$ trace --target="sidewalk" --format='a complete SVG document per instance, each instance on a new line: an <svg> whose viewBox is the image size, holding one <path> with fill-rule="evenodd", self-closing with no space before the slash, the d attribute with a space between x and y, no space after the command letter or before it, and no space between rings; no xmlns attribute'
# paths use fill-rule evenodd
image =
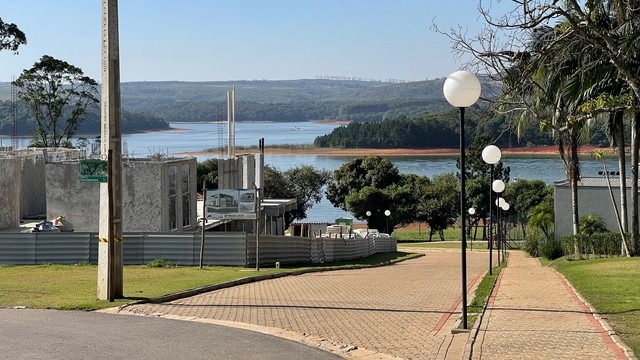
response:
<svg viewBox="0 0 640 360"><path fill-rule="evenodd" d="M508 267L501 272L495 287L472 348L472 359L628 359L624 351L616 343L599 320L560 274L548 267L542 267L537 259L531 258L521 251L510 251L508 261Z"/></svg>
<svg viewBox="0 0 640 360"><path fill-rule="evenodd" d="M635 359L631 354L628 358L602 324L561 275L520 251L510 251L508 267L501 272L481 323L472 332L453 335L451 331L460 313L460 251L435 250L426 252L426 256L390 266L356 270L342 270L308 274L263 281L214 291L161 304L137 304L120 309L119 313L196 321L248 329L285 338L330 351L348 359L543 359ZM488 253L484 250L467 252L469 295L487 269Z"/></svg>

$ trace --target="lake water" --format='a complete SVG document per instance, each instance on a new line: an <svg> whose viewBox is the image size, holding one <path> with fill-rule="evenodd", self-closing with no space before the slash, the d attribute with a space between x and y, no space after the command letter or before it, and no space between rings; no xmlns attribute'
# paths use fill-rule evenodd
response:
<svg viewBox="0 0 640 360"><path fill-rule="evenodd" d="M123 135L123 151L127 151L130 157L145 157L154 153L177 154L188 151L197 151L210 148L217 149L218 155L197 156L199 161L214 157L225 156L222 150L226 144L226 124L218 123L172 123L171 126L176 130L136 134ZM312 144L315 137L329 133L338 125L310 122L280 123L261 123L239 122L236 126L236 146L246 146L257 145L259 138L265 138L265 145L298 144ZM539 179L550 185L556 180L565 178L564 168L558 155L537 156L503 155L502 162L511 168L511 179ZM412 156L410 157L389 157L401 173L413 173L430 177L439 174L457 172L456 163L456 156ZM281 170L303 165L311 165L319 169L334 170L356 157L352 156L293 155L265 155L265 162ZM334 220L339 217L352 215L334 207L324 198L323 201L308 211L308 221L321 222ZM581 171L584 177L597 176L598 171L602 170L602 162L585 157L581 162ZM614 171L618 170L617 159L609 158L606 163L609 170Z"/></svg>

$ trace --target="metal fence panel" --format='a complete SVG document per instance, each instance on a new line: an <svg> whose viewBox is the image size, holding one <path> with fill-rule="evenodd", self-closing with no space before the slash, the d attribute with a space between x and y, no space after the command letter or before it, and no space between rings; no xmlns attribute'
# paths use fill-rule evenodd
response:
<svg viewBox="0 0 640 360"><path fill-rule="evenodd" d="M90 254L89 233L77 232L53 233L55 232L41 232L36 234L36 249L35 264L46 264L50 263L61 264L90 263Z"/></svg>
<svg viewBox="0 0 640 360"><path fill-rule="evenodd" d="M139 233L134 232L130 233L124 233L123 236L122 246L123 258L123 265L139 265L144 264L144 252L145 250L144 245L145 237L146 237L145 233Z"/></svg>
<svg viewBox="0 0 640 360"><path fill-rule="evenodd" d="M194 237L195 233L176 233L147 233L144 242L144 254L143 263L149 263L155 259L162 258L167 260L176 265L185 265L189 266L194 265L194 254L195 250L194 243Z"/></svg>
<svg viewBox="0 0 640 360"><path fill-rule="evenodd" d="M246 233L242 232L210 232L205 234L205 243L203 261L205 265L246 266ZM195 247L194 264L199 264L201 235L197 235L194 243Z"/></svg>
<svg viewBox="0 0 640 360"><path fill-rule="evenodd" d="M75 233L0 233L0 264L29 265L47 263L89 263L96 264L98 260L98 233L73 232ZM365 257L374 253L396 251L397 246L395 238L357 239L323 238L311 238L287 236L276 236L260 235L260 265L272 266L277 262L283 263L339 261ZM199 264L201 233L187 233L167 232L165 233L123 233L123 263L128 265L135 264L146 264L157 258L164 258L173 264L191 266ZM255 235L242 232L206 232L204 260L204 265L255 266Z"/></svg>
<svg viewBox="0 0 640 360"><path fill-rule="evenodd" d="M0 233L0 264L6 264L19 265L24 264L31 265L35 264L36 254L36 233Z"/></svg>
<svg viewBox="0 0 640 360"><path fill-rule="evenodd" d="M285 263L292 263L311 262L311 238L292 236L277 236L261 235L259 242L260 265L273 266L276 262ZM249 261L255 264L255 239L249 240L252 256Z"/></svg>

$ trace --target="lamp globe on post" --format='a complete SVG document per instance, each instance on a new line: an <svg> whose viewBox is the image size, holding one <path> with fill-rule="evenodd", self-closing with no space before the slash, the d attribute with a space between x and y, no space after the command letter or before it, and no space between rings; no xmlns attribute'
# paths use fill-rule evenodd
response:
<svg viewBox="0 0 640 360"><path fill-rule="evenodd" d="M505 261L506 249L506 237L507 236L503 237L501 246L502 250L502 257L503 261ZM502 210L506 212L507 211L511 208L510 207L509 203L505 202L501 208ZM506 232L505 230L505 234L506 236ZM506 225L506 220L505 223Z"/></svg>
<svg viewBox="0 0 640 360"><path fill-rule="evenodd" d="M368 233L369 225L369 220L371 215L371 211L366 211L365 216L366 214L367 220L367 231Z"/></svg>
<svg viewBox="0 0 640 360"><path fill-rule="evenodd" d="M497 260L499 265L501 262L501 224L500 217L501 213L500 211L506 202L502 197L498 197L495 202L497 209L496 214L497 212L497 223L496 248L498 256ZM501 193L504 189L504 183L500 180L494 181L494 186L492 186L493 190L497 193Z"/></svg>
<svg viewBox="0 0 640 360"><path fill-rule="evenodd" d="M466 108L476 103L479 98L481 91L481 86L479 80L475 75L467 71L461 70L455 72L448 76L443 85L443 92L446 99L451 105L460 109L460 171L461 175L460 179L461 193L460 199L461 243L462 283L462 324L464 329L468 329L467 320L467 291L466 256L466 232L464 228L466 218L465 173L465 136L464 117Z"/></svg>
<svg viewBox="0 0 640 360"><path fill-rule="evenodd" d="M501 157L501 150L497 146L493 145L487 145L483 150L481 155L484 162L490 165L490 184L493 182L494 165L500 161ZM493 248L493 227L492 194L493 192L490 185L489 193L489 237L488 241L489 247L489 275L492 275L492 268L493 260L492 256Z"/></svg>
<svg viewBox="0 0 640 360"><path fill-rule="evenodd" d="M389 233L389 217L391 214L390 210L385 210L384 214L386 217L386 231L388 235Z"/></svg>
<svg viewBox="0 0 640 360"><path fill-rule="evenodd" d="M497 220L498 227L497 229L498 263L500 263L500 252L501 238L502 232L501 234L500 215L500 211L505 202L503 198L499 197L496 201L498 219ZM502 180L498 179L492 182L492 187L493 191L499 195L505 190L505 184Z"/></svg>
<svg viewBox="0 0 640 360"><path fill-rule="evenodd" d="M475 208L472 207L468 209L468 211L469 215L474 216L476 212ZM473 238L471 238L470 245L470 250L473 251ZM471 220L470 227L471 229L472 223L472 222Z"/></svg>
<svg viewBox="0 0 640 360"><path fill-rule="evenodd" d="M505 184L502 180L498 179L498 180L493 181L492 186L493 191L499 194L503 192L505 188Z"/></svg>

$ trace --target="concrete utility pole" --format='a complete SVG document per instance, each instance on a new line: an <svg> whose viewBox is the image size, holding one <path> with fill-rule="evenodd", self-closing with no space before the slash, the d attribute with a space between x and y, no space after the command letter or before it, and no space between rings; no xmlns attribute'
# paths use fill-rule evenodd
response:
<svg viewBox="0 0 640 360"><path fill-rule="evenodd" d="M99 299L112 301L123 296L122 223L121 133L120 77L118 21L118 11L117 0L102 0L102 72L101 125L101 157L108 160L108 182L100 184L99 240L98 257L98 285L97 294Z"/></svg>
<svg viewBox="0 0 640 360"><path fill-rule="evenodd" d="M228 158L230 159L235 157L235 86L233 86L231 91L227 91L227 100L228 110L227 114L228 122Z"/></svg>

